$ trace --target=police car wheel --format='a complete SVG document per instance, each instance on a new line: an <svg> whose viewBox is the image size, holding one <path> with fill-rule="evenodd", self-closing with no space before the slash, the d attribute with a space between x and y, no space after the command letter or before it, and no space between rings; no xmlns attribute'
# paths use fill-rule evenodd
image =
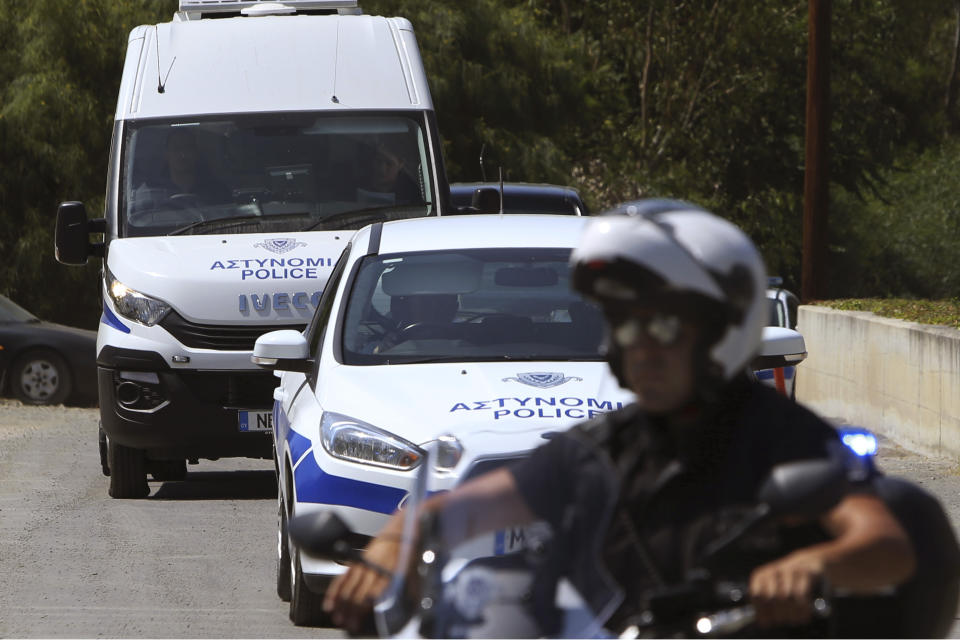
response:
<svg viewBox="0 0 960 640"><path fill-rule="evenodd" d="M276 578L277 594L282 601L287 602L291 600L292 585L291 578L291 562L289 548L286 508L281 488L278 484L278 518L277 537Z"/></svg>
<svg viewBox="0 0 960 640"><path fill-rule="evenodd" d="M300 553L298 549L294 548L290 550L292 570L291 593L289 615L291 621L297 626L330 626L332 622L329 617L322 609L323 595L311 591L305 582L300 561Z"/></svg>
<svg viewBox="0 0 960 640"><path fill-rule="evenodd" d="M61 355L49 350L36 350L27 353L17 359L12 368L10 380L13 394L25 404L40 405L62 404L67 398L72 390L72 378L68 367Z"/></svg>
<svg viewBox="0 0 960 640"><path fill-rule="evenodd" d="M137 449L131 448L109 441L108 448L108 456L110 472L109 496L116 499L132 499L146 497L149 493L149 487L146 480L146 461L144 451Z"/></svg>

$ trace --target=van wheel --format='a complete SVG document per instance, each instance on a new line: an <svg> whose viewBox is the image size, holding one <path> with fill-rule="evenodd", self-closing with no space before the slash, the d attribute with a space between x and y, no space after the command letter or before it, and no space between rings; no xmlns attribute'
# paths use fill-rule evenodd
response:
<svg viewBox="0 0 960 640"><path fill-rule="evenodd" d="M102 427L102 423L100 423L98 427L98 444L100 464L103 475L109 477L110 475L110 471L108 455L108 439Z"/></svg>
<svg viewBox="0 0 960 640"><path fill-rule="evenodd" d="M109 495L114 498L143 498L149 494L149 487L146 480L146 461L144 451L109 442L108 447L108 454L110 473Z"/></svg>
<svg viewBox="0 0 960 640"><path fill-rule="evenodd" d="M277 593L280 599L285 602L290 602L292 589L291 574L291 564L289 548L287 517L286 510L281 488L278 482L278 521L276 545L276 581Z"/></svg>
<svg viewBox="0 0 960 640"><path fill-rule="evenodd" d="M289 615L291 621L297 626L309 626L314 627L329 626L333 623L322 608L323 594L318 594L310 590L305 582L300 561L300 552L295 547L289 550L291 562L291 591Z"/></svg>

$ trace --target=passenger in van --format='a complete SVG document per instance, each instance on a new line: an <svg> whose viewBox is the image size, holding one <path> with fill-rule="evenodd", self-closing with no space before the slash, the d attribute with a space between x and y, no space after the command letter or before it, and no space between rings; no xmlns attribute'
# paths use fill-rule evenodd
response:
<svg viewBox="0 0 960 640"><path fill-rule="evenodd" d="M164 166L157 176L140 187L137 192L148 191L155 198L160 195L184 207L230 202L230 193L205 162L199 149L195 132L189 129L175 129L168 135L164 155Z"/></svg>
<svg viewBox="0 0 960 640"><path fill-rule="evenodd" d="M371 149L366 163L366 169L361 171L360 186L357 190L357 201L373 204L411 204L423 202L419 188L407 170L398 144L394 142L380 142L376 147Z"/></svg>

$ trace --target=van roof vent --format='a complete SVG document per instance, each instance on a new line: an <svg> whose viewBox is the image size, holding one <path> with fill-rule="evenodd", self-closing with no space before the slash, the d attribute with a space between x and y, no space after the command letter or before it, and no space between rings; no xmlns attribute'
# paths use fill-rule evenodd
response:
<svg viewBox="0 0 960 640"><path fill-rule="evenodd" d="M226 17L222 14L254 16L267 15L281 15L299 12L336 12L342 14L361 14L357 0L199 0L179 0L179 10L181 19L194 20L213 13L212 17Z"/></svg>

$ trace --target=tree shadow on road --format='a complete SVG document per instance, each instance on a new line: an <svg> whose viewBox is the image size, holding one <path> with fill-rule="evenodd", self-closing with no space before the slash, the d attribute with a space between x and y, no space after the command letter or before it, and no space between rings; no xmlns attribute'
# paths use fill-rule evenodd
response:
<svg viewBox="0 0 960 640"><path fill-rule="evenodd" d="M278 494L274 470L255 470L253 471L190 471L184 481L151 482L151 492L150 499L165 500L191 500L246 499L255 500L273 498ZM159 488L153 490L158 484Z"/></svg>

